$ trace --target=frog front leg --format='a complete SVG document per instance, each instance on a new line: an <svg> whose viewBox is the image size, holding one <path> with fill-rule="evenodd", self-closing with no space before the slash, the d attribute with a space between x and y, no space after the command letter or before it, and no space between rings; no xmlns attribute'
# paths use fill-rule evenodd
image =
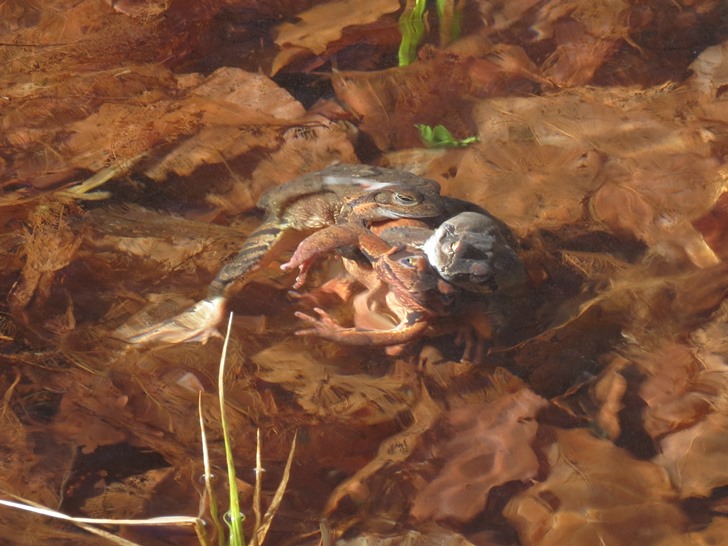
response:
<svg viewBox="0 0 728 546"><path fill-rule="evenodd" d="M305 282L308 270L320 256L328 254L342 247L356 245L362 230L366 230L366 228L352 224L343 224L341 225L333 225L313 233L300 242L289 261L280 266L282 270L287 271L299 268L299 273L292 288L297 289L302 287Z"/></svg>
<svg viewBox="0 0 728 546"><path fill-rule="evenodd" d="M361 288L361 284L355 279L343 274L335 277L327 281L322 285L302 293L292 290L288 292L289 298L308 307L318 306L319 307L334 303L347 302L351 301L356 291Z"/></svg>
<svg viewBox="0 0 728 546"><path fill-rule="evenodd" d="M395 328L384 330L370 330L354 327L344 327L333 320L324 309L314 308L314 312L319 316L315 317L297 311L295 315L309 324L310 328L297 331L295 335L315 335L329 340L351 345L381 345L386 346L403 344L411 341L424 332L429 325L427 320L413 315L403 320Z"/></svg>

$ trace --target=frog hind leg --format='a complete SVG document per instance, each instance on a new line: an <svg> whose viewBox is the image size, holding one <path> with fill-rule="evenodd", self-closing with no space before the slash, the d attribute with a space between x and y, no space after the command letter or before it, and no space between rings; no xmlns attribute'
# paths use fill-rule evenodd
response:
<svg viewBox="0 0 728 546"><path fill-rule="evenodd" d="M275 219L269 217L248 237L239 253L221 269L208 288L206 297L180 313L126 339L130 343L138 346L160 343L206 342L211 337L220 337L217 327L221 321L225 312L228 291L233 282L247 280L251 274L266 265L274 255L273 249L285 238L286 226Z"/></svg>
<svg viewBox="0 0 728 546"><path fill-rule="evenodd" d="M251 234L245 241L242 248L235 257L222 267L209 286L206 298L209 301L219 297L224 298L230 286L237 281L245 282L252 273L260 269L269 263L275 255L274 249L284 240L289 228L277 219L269 217L255 230Z"/></svg>
<svg viewBox="0 0 728 546"><path fill-rule="evenodd" d="M200 341L203 345L212 337L222 337L217 329L217 325L222 319L225 309L225 300L219 297L208 300L202 300L175 316L137 332L123 340L133 345L140 346L152 344L171 344Z"/></svg>
<svg viewBox="0 0 728 546"><path fill-rule="evenodd" d="M410 323L403 321L392 329L380 330L370 330L354 327L344 327L333 320L323 309L313 308L318 317L311 316L301 312L295 312L296 317L306 322L309 327L296 331L296 335L304 336L313 335L337 342L349 345L369 346L374 345L399 345L414 340L428 328L429 324L427 320L418 320Z"/></svg>

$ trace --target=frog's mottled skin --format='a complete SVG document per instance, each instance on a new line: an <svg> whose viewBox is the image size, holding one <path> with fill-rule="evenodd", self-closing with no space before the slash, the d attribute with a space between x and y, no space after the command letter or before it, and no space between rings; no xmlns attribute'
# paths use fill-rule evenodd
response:
<svg viewBox="0 0 728 546"><path fill-rule="evenodd" d="M405 172L363 165L335 165L322 170L307 174L272 190L262 197L258 205L267 212L264 221L244 243L240 252L222 268L209 287L206 298L182 313L131 338L130 342L140 344L163 340L167 342L206 341L210 335L217 335L216 326L222 316L229 288L235 282L246 282L251 275L276 257L276 246L283 241L286 234L316 230L335 225L355 225L364 230L370 222L398 218L425 218L440 216L445 208L437 182ZM332 248L337 248L348 243L331 242Z"/></svg>
<svg viewBox="0 0 728 546"><path fill-rule="evenodd" d="M527 278L526 272L516 252L514 238L503 224L489 215L475 212L462 212L442 223L424 243L422 248L431 264L446 281L470 291L487 294L523 286Z"/></svg>
<svg viewBox="0 0 728 546"><path fill-rule="evenodd" d="M434 181L405 172L363 165L335 165L320 171L304 175L265 194L257 206L266 210L266 216L262 224L249 236L238 255L221 269L208 290L208 299L223 296L227 287L235 280L244 280L246 276L263 266L273 256L271 251L287 232L314 230L337 224L357 224L363 226L373 221L397 218L422 218L439 216L445 208L439 193L439 185Z"/></svg>
<svg viewBox="0 0 728 546"><path fill-rule="evenodd" d="M468 291L486 294L522 286L526 281L526 272L516 252L518 244L508 227L480 207L460 200L445 197L446 211L442 216L409 221L407 225L394 225L379 234L391 247L405 244L422 250L430 263L443 279ZM368 231L355 224L332 226L314 233L302 241L289 261L281 266L285 271L299 267L300 273L295 285L296 289L304 284L307 271L319 256L327 255L341 247L361 244L360 237Z"/></svg>

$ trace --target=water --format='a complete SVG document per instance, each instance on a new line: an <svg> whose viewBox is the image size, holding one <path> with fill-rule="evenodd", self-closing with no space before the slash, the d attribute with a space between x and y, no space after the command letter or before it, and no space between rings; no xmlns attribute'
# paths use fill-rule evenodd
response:
<svg viewBox="0 0 728 546"><path fill-rule="evenodd" d="M288 295L295 276L278 270L300 239L295 238L253 282L232 292L229 308L235 313L225 374L227 409L247 538L254 528L256 431L261 430L262 510L269 508L297 432L290 479L265 541L271 544L453 544L498 545L723 543L725 534L726 450L726 227L725 168L728 13L722 3L533 2L465 3L460 40L440 45L434 7L417 62L395 70L399 39L397 2L321 4L295 19L310 6L297 3L212 6L58 1L36 6L4 6L1 31L3 139L0 149L0 288L8 295L0 311L0 384L4 393L0 489L68 515L118 519L201 514L210 540L216 539L204 489L198 405L200 393L219 513L227 511L227 486L216 380L223 341L136 349L113 337L121 325L165 319L202 297L214 274L262 219L253 206L265 190L333 162L376 163L426 175L440 182L444 194L483 206L512 229L529 279L526 288L496 297L459 296L461 304L404 347L353 346L293 334L303 324L293 313L323 307L338 321L395 325L400 317L391 296L351 297L341 257L333 255L313 271L301 297ZM0 510L0 543L98 544L98 538L70 524L3 506ZM199 544L192 528L110 526L111 533L145 545ZM466 148L424 149L414 124L445 125L458 140L478 134L481 141ZM68 189L101 171L98 188ZM476 361L461 361L468 339ZM309 293L334 278L327 293Z"/></svg>

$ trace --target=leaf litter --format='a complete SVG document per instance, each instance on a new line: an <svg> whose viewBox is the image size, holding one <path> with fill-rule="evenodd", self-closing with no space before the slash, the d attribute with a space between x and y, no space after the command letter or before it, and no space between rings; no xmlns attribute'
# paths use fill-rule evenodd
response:
<svg viewBox="0 0 728 546"><path fill-rule="evenodd" d="M728 36L725 3L709 0L674 3L576 0L450 3L463 13L459 39L443 44L434 7L426 13L423 42L412 65L396 67L402 3L381 1L364 8L355 3L288 0L270 3L118 2L52 0L39 4L9 3L0 7L0 113L0 285L5 296L0 312L0 383L3 394L0 489L6 500L22 498L72 516L118 519L200 515L204 469L196 405L201 395L215 496L225 499L225 458L215 397L221 341L134 349L118 339L120 330L166 318L199 298L217 271L261 220L253 205L266 189L335 162L365 162L405 169L437 179L445 194L475 202L502 220L517 234L532 288L494 311L509 314L481 362L463 361L453 334L425 338L394 357L375 347L354 348L292 335L307 298L291 298L292 277L279 272L282 256L230 301L235 314L225 376L226 405L246 536L251 537L254 513L278 506L265 543L294 544L678 545L723 543L726 529L726 386L728 179ZM6 506L0 510L0 540L10 544L99 544L99 538ZM140 544L198 544L192 529L111 527L111 533ZM478 135L466 149L422 150L416 125L443 126L457 142ZM341 273L335 256L310 275L320 285ZM295 436L298 441L285 496L275 497ZM346 318L349 302L338 301L333 310ZM263 447L256 471L257 430Z"/></svg>

